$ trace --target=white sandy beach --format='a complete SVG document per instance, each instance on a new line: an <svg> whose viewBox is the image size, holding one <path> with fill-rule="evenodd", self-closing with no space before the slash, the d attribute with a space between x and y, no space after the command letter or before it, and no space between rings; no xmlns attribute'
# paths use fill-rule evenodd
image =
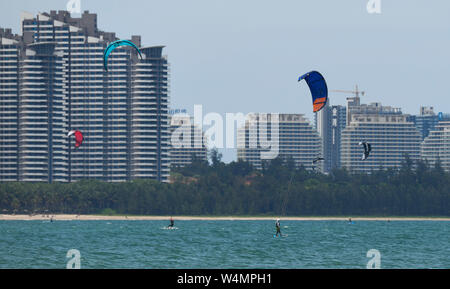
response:
<svg viewBox="0 0 450 289"><path fill-rule="evenodd" d="M354 221L431 221L450 221L450 218L415 217L336 217L248 217L226 216L215 217L211 216L174 216L173 220L203 220L207 221L222 220L232 221L247 220L273 220L279 218L280 220L301 221L328 221L333 220L342 221L346 221L350 218ZM8 215L4 214L0 216L0 221L13 220L22 220L26 221L41 220L49 220L51 216L56 221L61 220L59 221L81 220L85 221L94 220L168 220L171 216L111 216L89 215L36 215L32 216L28 215Z"/></svg>

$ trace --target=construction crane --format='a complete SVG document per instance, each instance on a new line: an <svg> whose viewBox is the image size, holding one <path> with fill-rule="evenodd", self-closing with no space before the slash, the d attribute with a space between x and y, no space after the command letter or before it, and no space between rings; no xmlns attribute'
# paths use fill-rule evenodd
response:
<svg viewBox="0 0 450 289"><path fill-rule="evenodd" d="M359 97L359 94L361 94L361 96L364 96L365 92L363 91L359 91L358 86L357 84L355 87L355 90L351 91L352 90L331 90L331 92L348 93L354 94L356 96L354 97Z"/></svg>
<svg viewBox="0 0 450 289"><path fill-rule="evenodd" d="M355 90L351 91L352 90L330 90L333 92L345 93L349 93L355 95L352 97L347 97L347 105L346 120L348 126L350 123L351 114L350 112L354 106L359 106L360 104L360 99L359 95L364 96L365 92L363 91L359 91L358 86L359 85L355 85Z"/></svg>

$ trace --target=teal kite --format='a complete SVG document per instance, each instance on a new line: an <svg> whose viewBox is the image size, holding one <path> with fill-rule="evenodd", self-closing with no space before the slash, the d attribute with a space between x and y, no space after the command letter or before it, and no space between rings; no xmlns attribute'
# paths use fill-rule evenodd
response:
<svg viewBox="0 0 450 289"><path fill-rule="evenodd" d="M128 40L118 40L109 44L107 48L105 49L103 59L104 57L104 67L106 71L108 71L107 66L107 61L110 54L114 49L120 46L130 46L136 49L136 50L139 54L142 60L142 55L138 47L132 42Z"/></svg>

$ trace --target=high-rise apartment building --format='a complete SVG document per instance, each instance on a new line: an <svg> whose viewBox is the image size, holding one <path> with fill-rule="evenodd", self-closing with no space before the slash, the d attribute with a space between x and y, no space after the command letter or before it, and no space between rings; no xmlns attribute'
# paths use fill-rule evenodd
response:
<svg viewBox="0 0 450 289"><path fill-rule="evenodd" d="M331 141L332 137L331 120L331 108L328 101L324 107L321 110L314 114L314 118L315 124L316 129L320 138L322 151L321 150L320 156L324 159L322 162L324 171L328 172L331 167Z"/></svg>
<svg viewBox="0 0 450 289"><path fill-rule="evenodd" d="M12 33L10 29L0 29L0 181L18 181L18 147L19 137L18 133L19 103L19 62L23 45L20 36Z"/></svg>
<svg viewBox="0 0 450 289"><path fill-rule="evenodd" d="M67 151L68 147L66 110L67 106L67 99L64 86L64 61L61 52L55 50L56 46L54 42L44 42L32 43L28 45L23 56L20 61L19 74L18 131L19 138L18 147L18 181L43 182L66 181L68 176L67 172L68 166Z"/></svg>
<svg viewBox="0 0 450 289"><path fill-rule="evenodd" d="M330 164L331 166L329 170L341 167L341 135L346 126L346 107L339 105L332 105L331 108L331 145L330 143L331 151L331 159Z"/></svg>
<svg viewBox="0 0 450 289"><path fill-rule="evenodd" d="M118 39L114 33L100 31L97 27L97 15L86 11L78 18L72 18L67 11L52 12L35 15L23 14L22 36L12 35L10 30L1 30L0 54L4 56L0 61L0 92L2 108L0 116L2 125L0 133L1 143L0 180L39 181L73 181L83 179L94 179L113 182L125 181L137 178L149 178L161 181L167 180L169 173L168 68L167 58L162 55L163 46L141 47L140 36L132 36L131 40L139 47L143 55L143 60L129 47L117 47L108 58L108 72L103 68L103 52L109 43ZM67 132L72 129L81 130L86 140L79 149L74 149L72 140L67 137Z"/></svg>
<svg viewBox="0 0 450 289"><path fill-rule="evenodd" d="M320 157L322 153L321 140L317 132L305 117L301 114L277 114L277 119L274 121L274 115L268 114L250 114L247 118L244 126L238 129L238 140L237 159L250 162L256 168L262 168L264 162L277 157L281 158L285 160L292 159L297 167L304 166L306 169L323 170L323 162L319 162L313 163L314 159Z"/></svg>
<svg viewBox="0 0 450 289"><path fill-rule="evenodd" d="M429 164L427 165L434 166L438 160L441 165L446 171L450 171L450 121L442 121L437 124L434 129L429 132L429 134L421 144L421 158L426 161Z"/></svg>
<svg viewBox="0 0 450 289"><path fill-rule="evenodd" d="M429 107L421 106L419 115L414 115L408 116L408 121L413 122L416 127L419 131L423 140L428 136L430 131L434 129L437 124L441 121L450 121L450 115L439 112L437 115L434 111L433 107Z"/></svg>
<svg viewBox="0 0 450 289"><path fill-rule="evenodd" d="M324 172L330 172L334 168L340 168L340 160L341 132L346 126L346 109L344 106L336 105L330 105L327 103L320 111L315 114L315 126L321 138L322 146L322 155L324 159L323 163L324 167Z"/></svg>
<svg viewBox="0 0 450 289"><path fill-rule="evenodd" d="M368 172L382 168L395 168L400 166L407 156L413 161L417 161L420 156L420 146L421 138L419 132L412 122L407 121L407 115L402 114L400 109L386 106L376 103L365 105L359 104L359 97L349 98L347 110L347 127L342 131L341 140L341 166L353 171L361 171ZM361 160L363 152L363 148L358 144L363 141L367 142L372 145L372 152L367 160Z"/></svg>
<svg viewBox="0 0 450 289"><path fill-rule="evenodd" d="M162 181L168 181L170 170L170 158L169 154L170 146L170 138L168 108L169 101L168 66L167 58L162 55L163 46L157 46L155 47L147 47L141 48L141 52L145 55L145 59L134 63L131 70L131 97L128 104L130 109L129 128L127 136L131 141L128 149L130 153L131 171L131 178L150 178Z"/></svg>
<svg viewBox="0 0 450 289"><path fill-rule="evenodd" d="M192 163L194 159L207 162L207 154L206 139L200 128L194 124L193 118L184 112L182 113L174 113L170 115L170 132L171 136L170 153L170 160L171 166L179 167L183 167ZM201 140L196 140L199 136Z"/></svg>

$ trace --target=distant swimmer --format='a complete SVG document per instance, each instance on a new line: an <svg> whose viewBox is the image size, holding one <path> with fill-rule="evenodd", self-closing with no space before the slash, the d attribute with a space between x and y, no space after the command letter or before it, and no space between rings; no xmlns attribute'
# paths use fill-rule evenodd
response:
<svg viewBox="0 0 450 289"><path fill-rule="evenodd" d="M276 235L275 235L277 238L279 233L281 237L282 236L281 231L280 219L277 219L276 224Z"/></svg>
<svg viewBox="0 0 450 289"><path fill-rule="evenodd" d="M170 225L167 227L172 228L174 227L174 221L172 217L170 219Z"/></svg>

